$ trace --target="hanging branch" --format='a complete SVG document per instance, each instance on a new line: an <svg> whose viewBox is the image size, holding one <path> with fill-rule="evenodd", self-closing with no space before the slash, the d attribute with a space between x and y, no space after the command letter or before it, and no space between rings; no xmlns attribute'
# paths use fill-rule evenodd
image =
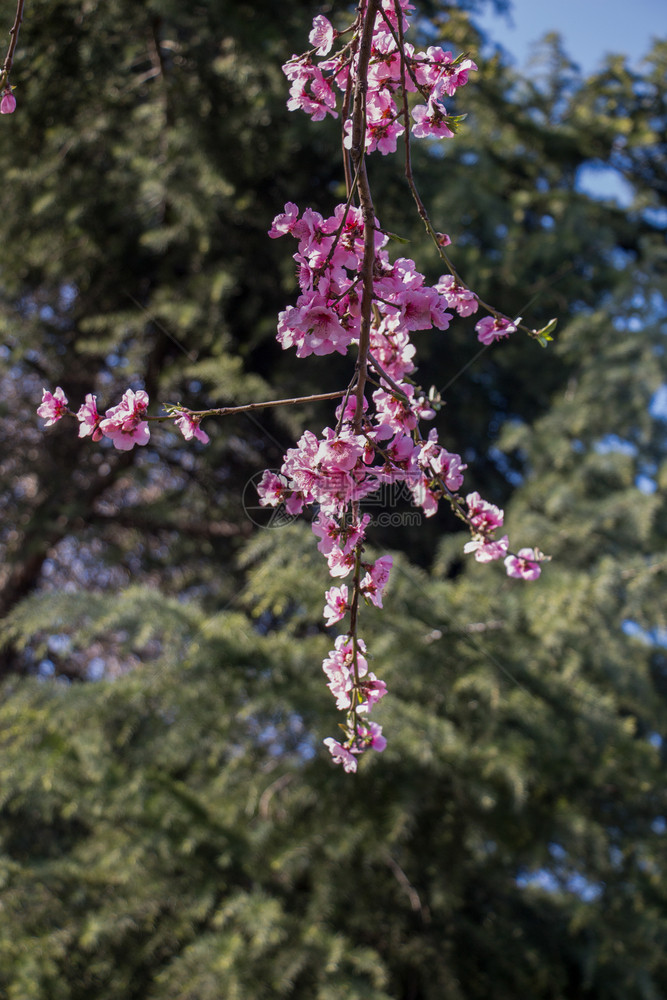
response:
<svg viewBox="0 0 667 1000"><path fill-rule="evenodd" d="M380 607L393 562L389 554L370 560L365 556L366 532L372 521L361 502L384 485L404 485L427 518L445 501L472 534L462 550L482 563L502 561L508 576L529 581L538 579L545 556L536 547L510 551L508 535L496 536L503 528L504 512L475 492L463 493L465 465L461 456L439 443L436 427L424 435L419 421L433 419L436 409L411 377L414 367L409 334L414 330L447 329L455 311L465 318L486 305L463 283L442 250L450 239L434 230L412 178L409 137L452 138L462 117L447 114L442 95L452 95L476 68L472 60L433 47L417 53L404 40L409 0L359 0L351 41L332 57L328 55L340 34L322 14L315 17L309 39L316 48L291 59L282 67L291 84L289 110L303 109L317 121L338 113L334 85L344 92L342 112L346 199L328 220L289 201L274 219L268 236L296 238L300 295L278 317L277 339L283 349L296 348L297 358L346 353L358 343L354 375L345 391L196 411L179 404L165 404L166 416L149 417L146 391L127 389L120 403L100 415L90 392L77 413L70 410L62 388L45 392L37 412L49 426L67 415L78 419L80 437L108 438L119 451L149 444L151 420L171 420L186 440L208 441L201 419L318 400L340 399L335 429L327 426L319 437L308 429L284 456L279 474L267 469L258 488L260 506L284 505L290 516L317 507L312 527L333 579L353 578L326 591L323 618L327 629L350 617L322 665L338 709L346 713L341 738L323 740L335 762L351 773L357 770L359 756L371 749L382 751L387 743L380 725L368 719L371 708L386 694L386 684L369 669L366 646L358 631L362 602ZM366 165L367 154L395 152L397 137L406 134L406 177L420 216L450 272L431 286L411 259L393 259L384 247L390 237L376 221ZM486 347L515 333L519 324L487 305L489 314L475 323L476 339ZM527 331L546 346L554 321L541 331ZM415 88L424 100L410 110L406 95ZM364 395L367 386L377 387L370 400Z"/></svg>

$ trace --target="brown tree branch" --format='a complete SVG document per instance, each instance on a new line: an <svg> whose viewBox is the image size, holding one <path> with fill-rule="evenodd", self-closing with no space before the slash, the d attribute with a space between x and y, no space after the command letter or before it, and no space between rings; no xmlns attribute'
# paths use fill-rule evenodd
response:
<svg viewBox="0 0 667 1000"><path fill-rule="evenodd" d="M378 8L378 0L368 0L365 12L359 49L356 84L355 89L350 153L357 177L357 186L364 222L364 254L362 266L362 293L359 349L356 369L357 373L355 425L355 433L361 433L364 393L367 369L373 297L373 274L375 258L375 224L373 203L365 163L367 75L372 49L372 39Z"/></svg>
<svg viewBox="0 0 667 1000"><path fill-rule="evenodd" d="M24 4L25 0L18 0L16 14L14 23L10 31L11 38L10 43L0 76L0 91L7 86L9 75L13 65L14 55L18 39L19 32L23 17Z"/></svg>

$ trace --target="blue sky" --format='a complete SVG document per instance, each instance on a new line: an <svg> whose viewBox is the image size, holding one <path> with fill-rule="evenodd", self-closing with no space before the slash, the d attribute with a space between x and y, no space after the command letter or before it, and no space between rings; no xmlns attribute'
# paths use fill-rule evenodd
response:
<svg viewBox="0 0 667 1000"><path fill-rule="evenodd" d="M632 65L638 66L650 48L653 37L667 38L667 3L663 0L613 0L511 0L511 15L497 15L489 11L477 19L494 44L499 44L508 51L519 69L528 69L537 42L548 32L555 30L562 36L566 52L585 76L600 68L607 54L627 54ZM591 167L582 168L578 181L580 188L597 197L613 198L623 205L628 205L632 199L632 190L613 170Z"/></svg>
<svg viewBox="0 0 667 1000"><path fill-rule="evenodd" d="M477 19L494 40L508 50L515 59L518 67L524 67L528 64L533 46L547 31L556 30L564 37L566 51L586 75L597 69L607 53L626 53L634 64L648 51L652 37L667 38L667 3L662 0L588 0L512 0L512 11L510 18L489 13Z"/></svg>

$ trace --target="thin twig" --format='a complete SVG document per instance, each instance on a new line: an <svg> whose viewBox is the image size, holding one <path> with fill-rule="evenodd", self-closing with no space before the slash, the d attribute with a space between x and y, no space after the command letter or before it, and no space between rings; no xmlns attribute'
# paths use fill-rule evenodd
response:
<svg viewBox="0 0 667 1000"><path fill-rule="evenodd" d="M20 28L22 22L24 5L25 0L18 0L16 14L14 23L10 31L11 39L10 43L0 76L0 90L7 86L9 76L12 66Z"/></svg>
<svg viewBox="0 0 667 1000"><path fill-rule="evenodd" d="M366 102L368 70L372 48L372 41L379 0L368 0L363 25L358 57L357 78L355 87L351 144L350 152L357 176L357 186L364 222L364 253L362 267L363 296L362 294L357 375L355 424L355 432L360 433L363 415L364 389L367 369L373 296L373 274L375 259L375 224L373 203L365 163L366 127Z"/></svg>
<svg viewBox="0 0 667 1000"><path fill-rule="evenodd" d="M378 373L394 391L393 395L400 400L404 402L409 406L411 405L409 399L396 383L385 371L378 362L370 351L368 353L368 357L371 363Z"/></svg>
<svg viewBox="0 0 667 1000"><path fill-rule="evenodd" d="M335 391L335 392L298 397L252 403L239 406L225 407L200 411L196 411L183 407L184 411L193 416L200 418L207 416L224 416L273 407L291 405L335 399L345 396L346 390ZM163 417L154 417L146 419L160 420L171 419Z"/></svg>

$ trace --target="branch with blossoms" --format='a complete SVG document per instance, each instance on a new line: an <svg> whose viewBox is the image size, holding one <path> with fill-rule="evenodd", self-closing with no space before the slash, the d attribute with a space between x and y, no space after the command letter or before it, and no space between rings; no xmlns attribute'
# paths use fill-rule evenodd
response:
<svg viewBox="0 0 667 1000"><path fill-rule="evenodd" d="M247 410L337 398L336 423L318 435L308 429L286 453L279 473L265 472L259 487L260 505L283 505L292 516L313 509L312 528L333 579L342 581L325 592L324 624L341 630L322 666L338 709L345 713L339 737L324 740L334 760L350 773L357 770L359 757L369 749L383 750L387 743L380 726L369 718L372 708L386 693L386 684L369 670L366 646L358 631L362 602L380 608L393 563L388 554L371 561L364 554L370 516L362 511L365 497L388 485L403 484L426 517L434 516L442 500L467 525L471 536L463 550L481 563L503 560L508 576L528 581L538 579L545 556L536 547L510 551L508 535L497 536L503 526L503 511L474 492L463 494L465 465L460 455L439 444L437 429L422 433L420 422L434 419L437 406L413 380L415 348L409 337L415 330L447 330L454 313L468 318L482 309L487 313L474 327L479 341L486 346L522 330L546 347L556 322L534 331L482 301L462 280L444 252L450 237L435 230L415 186L410 163L410 138L453 138L464 117L449 115L443 102L466 84L475 62L434 46L419 52L405 38L413 8L408 0L359 0L355 22L340 32L321 14L314 19L309 52L291 58L283 68L290 83L289 110L304 111L314 121L340 116L347 197L328 217L288 202L274 220L268 236L295 239L299 297L278 316L277 339L284 350L294 350L298 358L355 353L355 368L348 387L341 392L200 411L169 403L163 416L149 417L147 393L128 389L120 403L100 415L90 393L77 413L70 411L62 389L46 390L38 412L50 425L65 416L77 417L80 437L109 438L120 451L147 444L150 420L173 421L185 438L208 442L200 420ZM404 139L406 178L424 225L448 271L430 287L411 258L391 259L386 249L389 237L376 218L366 166L367 155L395 153L399 137Z"/></svg>
<svg viewBox="0 0 667 1000"><path fill-rule="evenodd" d="M343 391L289 398L195 411L177 404L165 404L166 415L148 416L149 399L145 391L126 390L119 404L106 410L103 416L98 412L96 396L87 393L84 402L76 413L69 409L68 401L62 388L58 386L53 394L44 388L42 401L36 413L45 420L45 426L50 426L67 416L79 420L79 438L90 436L95 443L105 437L112 441L116 449L125 451L130 450L136 445L146 445L150 439L149 422L173 422L186 440L196 439L205 444L209 443L209 436L199 426L203 417L226 416L275 407L330 400L344 396Z"/></svg>

